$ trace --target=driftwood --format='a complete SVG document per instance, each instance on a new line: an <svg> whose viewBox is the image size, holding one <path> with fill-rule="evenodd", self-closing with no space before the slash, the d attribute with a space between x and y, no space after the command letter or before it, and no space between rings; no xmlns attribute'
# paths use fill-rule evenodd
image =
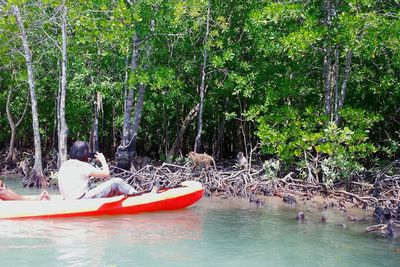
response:
<svg viewBox="0 0 400 267"><path fill-rule="evenodd" d="M390 219L388 223L380 224L373 225L366 228L366 232L371 233L369 232L373 232L386 235L390 237L398 237L400 232L400 221L391 220Z"/></svg>

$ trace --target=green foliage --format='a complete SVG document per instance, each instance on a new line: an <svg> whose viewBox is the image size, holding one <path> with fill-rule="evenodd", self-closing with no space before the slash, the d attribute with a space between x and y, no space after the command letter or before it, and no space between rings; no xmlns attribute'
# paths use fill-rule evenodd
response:
<svg viewBox="0 0 400 267"><path fill-rule="evenodd" d="M298 157L302 155L303 151L313 148L310 145L317 141L322 136L317 130L322 123L318 116L315 116L312 109L307 109L305 114L299 114L299 110L285 106L269 111L267 115L259 119L258 135L263 145L262 150L268 154L277 154L282 161L293 162Z"/></svg>
<svg viewBox="0 0 400 267"><path fill-rule="evenodd" d="M277 179L279 174L280 168L280 161L271 159L272 160L268 160L263 163L263 169L265 170L265 174L263 176L270 180L272 180Z"/></svg>
<svg viewBox="0 0 400 267"><path fill-rule="evenodd" d="M175 137L188 113L198 102L204 47L209 52L206 66L206 80L207 92L205 97L203 140L206 152L213 152L221 120L226 119L223 149L226 157L232 155L261 141L263 152L274 158L278 158L282 169L296 168L308 178L309 168L314 176L328 185L335 181L349 179L353 174L374 163L375 159L390 160L397 158L400 152L399 114L400 98L400 22L397 1L343 0L334 12L330 26L324 23L324 5L319 1L293 1L241 0L211 1L211 22L208 42L204 44L208 0L165 0L111 1L100 0L96 1L67 1L68 11L68 68L66 112L70 141L78 138L89 140L94 114L94 101L98 91L102 97L102 108L100 116L100 143L112 154L119 142L122 128L125 94L127 89L133 89L136 97L141 84L146 85L144 108L139 135L139 145L143 153L155 152L160 157L172 146ZM56 101L61 70L59 1L6 1L1 8L4 12L0 19L0 123L2 131L0 135L1 148L5 148L9 140L9 129L4 107L9 89L14 88L12 111L16 117L22 112L26 100L27 72L17 25L13 16L6 12L17 3L23 16L32 53L36 82L40 124L45 151L57 146L52 136L56 136ZM340 112L341 120L338 125L332 124L324 111L324 48L328 45L338 50L338 92L343 81L346 55L351 50L353 54L344 105ZM31 147L31 120L29 111L18 131L20 146ZM138 65L133 73L130 69L134 34L140 39L140 53ZM182 154L192 147L195 130L195 118L188 128L183 141ZM153 20L154 30L149 26Z"/></svg>
<svg viewBox="0 0 400 267"><path fill-rule="evenodd" d="M299 166L300 172L307 176L306 168L309 166L303 164L304 160L309 161L304 155L310 155L313 161L317 161L316 175L322 174L322 179L327 185L338 179L348 179L357 172L363 169L359 162L375 153L378 149L369 141L368 134L374 124L380 120L379 116L363 111L348 109L344 111L343 116L348 123L343 127L339 127L332 123L328 123L324 120L324 116L318 113L311 108L307 108L305 112L300 112L293 109L279 108L276 113L270 113L259 120L259 128L258 135L262 143L262 148L265 153L272 155L278 155L280 159L289 164L301 163Z"/></svg>
<svg viewBox="0 0 400 267"><path fill-rule="evenodd" d="M347 157L346 153L340 153L323 159L320 165L323 177L323 182L325 186L329 188L337 181L349 182L353 176L355 174L365 169L360 163L359 163L353 159Z"/></svg>

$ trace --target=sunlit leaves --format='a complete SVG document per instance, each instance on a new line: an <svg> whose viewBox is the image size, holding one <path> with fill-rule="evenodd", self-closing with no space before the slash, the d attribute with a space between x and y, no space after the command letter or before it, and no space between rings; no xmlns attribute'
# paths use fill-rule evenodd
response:
<svg viewBox="0 0 400 267"><path fill-rule="evenodd" d="M353 111L353 115L350 115L351 111L348 109L346 119L350 116L358 116L359 123L348 123L352 126L339 127L333 123L323 124L324 117L313 112L313 109L308 109L304 112L300 112L294 109L281 107L277 109L273 108L269 113L259 120L260 124L258 134L263 143L263 150L268 153L272 154L276 154L282 159L288 161L294 161L306 151L310 153L314 151L333 157L341 155L345 158L356 160L366 157L372 153L376 152L375 146L371 143L369 143L368 132L379 119L376 115L364 113L364 117L361 117L359 112ZM369 123L366 123L365 117L370 118ZM353 117L355 122L358 119Z"/></svg>
<svg viewBox="0 0 400 267"><path fill-rule="evenodd" d="M251 20L257 25L277 24L283 21L297 20L303 18L302 11L302 5L294 3L275 3L271 2L273 3L268 4L261 10L255 10L251 15Z"/></svg>
<svg viewBox="0 0 400 267"><path fill-rule="evenodd" d="M321 38L318 32L310 30L306 28L301 28L298 32L293 32L286 36L281 39L282 43L290 58L299 57L303 57L306 51L308 50Z"/></svg>
<svg viewBox="0 0 400 267"><path fill-rule="evenodd" d="M187 11L187 2L185 1L179 1L175 6L174 12L174 16L175 18L173 22L176 25L178 25L186 13Z"/></svg>

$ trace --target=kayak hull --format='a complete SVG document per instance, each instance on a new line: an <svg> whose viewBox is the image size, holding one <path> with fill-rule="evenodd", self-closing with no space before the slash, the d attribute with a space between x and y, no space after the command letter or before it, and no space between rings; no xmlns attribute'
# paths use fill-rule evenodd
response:
<svg viewBox="0 0 400 267"><path fill-rule="evenodd" d="M184 181L181 187L175 188L163 189L156 193L146 193L133 196L119 196L108 198L73 200L63 200L58 196L52 196L50 201L42 200L6 201L0 201L0 219L33 218L60 218L82 216L116 215L121 214L133 214L147 212L174 210L185 208L195 203L201 199L204 193L204 189L200 182L193 181Z"/></svg>

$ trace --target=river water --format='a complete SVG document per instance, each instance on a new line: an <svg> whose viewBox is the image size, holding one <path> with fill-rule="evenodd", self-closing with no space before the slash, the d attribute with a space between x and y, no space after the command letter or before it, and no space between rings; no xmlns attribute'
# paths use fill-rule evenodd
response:
<svg viewBox="0 0 400 267"><path fill-rule="evenodd" d="M367 224L348 222L338 211L311 209L306 211L306 221L301 223L294 219L299 209L276 203L269 203L264 207L258 208L241 199L222 200L211 198L203 198L200 202L189 208L177 211L118 216L86 217L63 219L31 220L0 220L0 266L366 266L400 266L400 241L363 233ZM39 192L20 188L20 182L6 179L6 185L22 194ZM324 224L320 223L321 214L328 216L328 222Z"/></svg>

